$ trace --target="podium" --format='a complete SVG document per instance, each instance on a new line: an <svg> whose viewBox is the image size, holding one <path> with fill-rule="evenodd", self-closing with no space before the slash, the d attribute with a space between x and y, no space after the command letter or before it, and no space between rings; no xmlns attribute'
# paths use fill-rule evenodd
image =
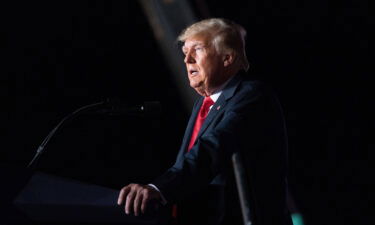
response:
<svg viewBox="0 0 375 225"><path fill-rule="evenodd" d="M3 182L1 186L6 185L8 188L1 187L2 195L6 196L5 202L12 203L5 208L6 215L0 217L1 221L0 224L52 224L56 223L61 224L130 224L132 225L143 224L153 224L157 225L166 224L167 213L162 210L156 212L152 212L138 217L126 215L124 211L124 207L117 205L118 190L85 183L70 179L55 176L39 172L32 173L29 171L13 171L13 175L1 173Z"/></svg>

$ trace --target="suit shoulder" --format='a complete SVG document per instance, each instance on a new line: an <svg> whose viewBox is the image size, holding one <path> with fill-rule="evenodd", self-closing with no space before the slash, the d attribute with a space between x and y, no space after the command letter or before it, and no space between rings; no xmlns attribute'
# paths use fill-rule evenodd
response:
<svg viewBox="0 0 375 225"><path fill-rule="evenodd" d="M268 84L264 82L257 80L243 80L240 86L240 92L243 92L247 94L254 95L263 95L268 93L272 93L272 87Z"/></svg>

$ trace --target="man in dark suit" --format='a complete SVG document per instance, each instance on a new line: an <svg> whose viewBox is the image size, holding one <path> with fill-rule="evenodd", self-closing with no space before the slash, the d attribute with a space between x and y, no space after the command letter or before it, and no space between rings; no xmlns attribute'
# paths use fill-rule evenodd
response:
<svg viewBox="0 0 375 225"><path fill-rule="evenodd" d="M271 89L262 83L250 80L244 72L248 70L249 65L245 53L245 31L240 25L228 20L214 18L201 21L192 25L183 31L179 38L184 44L182 48L190 84L201 96L196 102L184 136L182 145L174 165L161 176L148 185L132 184L125 186L120 192L118 204L125 204L125 210L127 214L132 213L138 215L146 209L153 202L158 201L163 204L170 203L177 203L177 217L180 224L189 224L193 225L202 224L208 225L215 224L242 224L242 219L238 196L231 163L231 155L236 152L241 153L246 169L249 186L252 220L254 225L287 225L291 224L290 216L286 208L286 185L287 139L282 113L278 102Z"/></svg>

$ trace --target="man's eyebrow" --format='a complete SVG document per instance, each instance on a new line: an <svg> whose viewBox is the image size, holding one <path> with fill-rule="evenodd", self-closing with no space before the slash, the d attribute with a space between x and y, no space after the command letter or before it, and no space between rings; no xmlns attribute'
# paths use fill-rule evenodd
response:
<svg viewBox="0 0 375 225"><path fill-rule="evenodd" d="M198 45L201 46L204 46L204 43L202 42L197 42L193 44L193 48L194 47Z"/></svg>
<svg viewBox="0 0 375 225"><path fill-rule="evenodd" d="M193 44L189 47L191 48L192 47L201 46L205 46L204 43L198 42ZM188 48L190 48L184 45L180 48L183 50Z"/></svg>

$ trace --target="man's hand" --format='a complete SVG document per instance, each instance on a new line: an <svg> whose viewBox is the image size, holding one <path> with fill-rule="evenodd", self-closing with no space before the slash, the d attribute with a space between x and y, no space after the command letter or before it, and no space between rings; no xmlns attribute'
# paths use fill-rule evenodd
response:
<svg viewBox="0 0 375 225"><path fill-rule="evenodd" d="M146 209L152 205L155 207L158 207L157 203L161 200L161 194L156 190L150 186L146 185L134 184L129 184L121 189L118 199L118 205L125 203L125 213L128 214L134 212L135 216L138 216L140 212L145 213Z"/></svg>

